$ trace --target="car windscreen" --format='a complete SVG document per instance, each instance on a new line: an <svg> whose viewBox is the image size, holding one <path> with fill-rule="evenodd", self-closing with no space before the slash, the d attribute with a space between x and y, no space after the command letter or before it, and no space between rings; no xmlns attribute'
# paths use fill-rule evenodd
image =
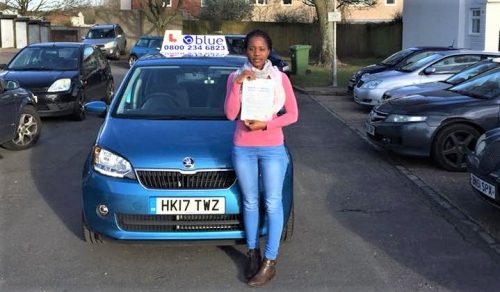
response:
<svg viewBox="0 0 500 292"><path fill-rule="evenodd" d="M481 62L466 68L458 73L452 76L445 81L446 82L450 84L454 85L458 84L489 70L499 67L499 64L494 62Z"/></svg>
<svg viewBox="0 0 500 292"><path fill-rule="evenodd" d="M437 60L442 57L442 55L437 53L432 53L432 54L416 61L417 62L410 63L397 69L398 71L407 72L412 72L419 69L428 64L432 62Z"/></svg>
<svg viewBox="0 0 500 292"><path fill-rule="evenodd" d="M500 97L500 67L487 72L468 81L466 81L450 88L449 90L460 94L478 98L487 99L497 98Z"/></svg>
<svg viewBox="0 0 500 292"><path fill-rule="evenodd" d="M8 64L8 70L40 71L48 71L52 70L59 71L73 71L78 70L78 66L80 59L80 47L56 47L52 46L50 47L30 47L26 48L16 55L12 61Z"/></svg>
<svg viewBox="0 0 500 292"><path fill-rule="evenodd" d="M110 28L94 28L89 30L87 36L88 39L98 39L109 38L113 38L115 37L115 33L113 28L112 27Z"/></svg>
<svg viewBox="0 0 500 292"><path fill-rule="evenodd" d="M406 50L399 51L391 55L382 61L379 63L383 65L387 65L391 66L395 65L408 56L415 52L415 50L413 49L404 49Z"/></svg>
<svg viewBox="0 0 500 292"><path fill-rule="evenodd" d="M239 68L227 66L192 65L194 66L150 66L136 67L126 82L125 86L113 111L113 116L121 118L160 119L226 119L224 112L224 107L227 79L230 73Z"/></svg>

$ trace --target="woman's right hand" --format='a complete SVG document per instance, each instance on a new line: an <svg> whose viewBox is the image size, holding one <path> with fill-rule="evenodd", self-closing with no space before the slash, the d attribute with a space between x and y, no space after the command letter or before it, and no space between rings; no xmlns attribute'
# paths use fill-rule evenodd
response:
<svg viewBox="0 0 500 292"><path fill-rule="evenodd" d="M250 70L245 70L240 73L240 74L235 80L236 83L241 84L242 84L245 79L252 80L256 79L256 77L255 72L254 72Z"/></svg>

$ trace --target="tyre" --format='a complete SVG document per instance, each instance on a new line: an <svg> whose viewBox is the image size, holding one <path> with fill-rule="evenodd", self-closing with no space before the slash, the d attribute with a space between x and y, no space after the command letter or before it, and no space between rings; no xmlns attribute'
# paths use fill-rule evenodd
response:
<svg viewBox="0 0 500 292"><path fill-rule="evenodd" d="M290 214L290 215L286 224L283 229L281 237L281 242L287 242L291 240L293 235L294 225L294 205L293 202L291 207Z"/></svg>
<svg viewBox="0 0 500 292"><path fill-rule="evenodd" d="M20 119L19 124L17 128L16 135L13 139L3 144L2 146L10 150L21 150L26 149L32 147L36 143L40 136L42 124L39 115L34 107L30 105L26 105L20 112Z"/></svg>
<svg viewBox="0 0 500 292"><path fill-rule="evenodd" d="M107 104L109 105L111 102L114 95L114 84L113 80L110 80L107 85L106 90L105 96L103 101Z"/></svg>
<svg viewBox="0 0 500 292"><path fill-rule="evenodd" d="M452 124L439 131L434 140L432 150L432 155L434 159L438 164L438 165L447 170L454 171L466 171L466 164L465 160L467 153L474 151L475 145L480 133L477 129L469 125L463 124Z"/></svg>
<svg viewBox="0 0 500 292"><path fill-rule="evenodd" d="M88 243L91 244L103 244L104 242L99 234L90 229L85 221L83 213L82 214L82 218L81 222L82 228L82 232L83 240Z"/></svg>
<svg viewBox="0 0 500 292"><path fill-rule="evenodd" d="M84 95L82 93L78 98L76 104L75 102L74 110L72 114L73 119L77 121L82 121L86 118L86 114L84 109L85 99Z"/></svg>
<svg viewBox="0 0 500 292"><path fill-rule="evenodd" d="M129 66L129 67L133 67L131 66L136 62L137 58L135 55L131 55L128 60Z"/></svg>

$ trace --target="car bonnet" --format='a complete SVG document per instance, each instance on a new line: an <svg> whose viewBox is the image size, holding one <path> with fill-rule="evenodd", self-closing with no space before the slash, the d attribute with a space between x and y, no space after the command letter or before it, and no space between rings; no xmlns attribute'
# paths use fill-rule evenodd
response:
<svg viewBox="0 0 500 292"><path fill-rule="evenodd" d="M78 75L78 71L5 71L0 73L0 77L1 77L7 80L17 80L20 86L31 90L35 89L43 88L51 86L53 82L59 79L64 78L72 78Z"/></svg>
<svg viewBox="0 0 500 292"><path fill-rule="evenodd" d="M235 128L235 122L224 120L151 120L114 118L110 117L105 122L97 140L98 145L127 159L135 169L185 169L182 162L184 158L191 157L195 162L193 169L203 169L232 168L231 156L233 135Z"/></svg>

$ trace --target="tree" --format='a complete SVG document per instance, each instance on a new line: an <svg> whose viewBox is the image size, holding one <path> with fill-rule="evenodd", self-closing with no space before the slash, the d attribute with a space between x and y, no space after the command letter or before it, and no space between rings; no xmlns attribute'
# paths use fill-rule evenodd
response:
<svg viewBox="0 0 500 292"><path fill-rule="evenodd" d="M144 14L146 18L153 26L155 30L158 35L163 35L169 24L182 12L181 9L184 3L184 0L178 0L175 7L167 7L166 3L168 2L172 3L172 0L168 1L164 0L141 0L141 5L143 9Z"/></svg>
<svg viewBox="0 0 500 292"><path fill-rule="evenodd" d="M321 48L318 63L322 65L328 66L332 64L333 58L333 47L330 45L332 44L333 32L329 29L328 20L328 12L333 11L333 0L303 0L306 5L311 5L315 6L320 30L321 40ZM375 6L377 4L377 0L337 0L337 10L343 11L345 12L347 8L354 6L367 8Z"/></svg>
<svg viewBox="0 0 500 292"><path fill-rule="evenodd" d="M242 20L250 17L252 13L253 7L248 1L244 0L206 0L204 8L202 7L200 18L210 20Z"/></svg>
<svg viewBox="0 0 500 292"><path fill-rule="evenodd" d="M63 0L59 1L51 0L6 0L5 4L13 9L17 10L17 14L28 16L32 15L35 16L41 15L49 11L60 10L68 10L82 8L90 6L90 0Z"/></svg>

